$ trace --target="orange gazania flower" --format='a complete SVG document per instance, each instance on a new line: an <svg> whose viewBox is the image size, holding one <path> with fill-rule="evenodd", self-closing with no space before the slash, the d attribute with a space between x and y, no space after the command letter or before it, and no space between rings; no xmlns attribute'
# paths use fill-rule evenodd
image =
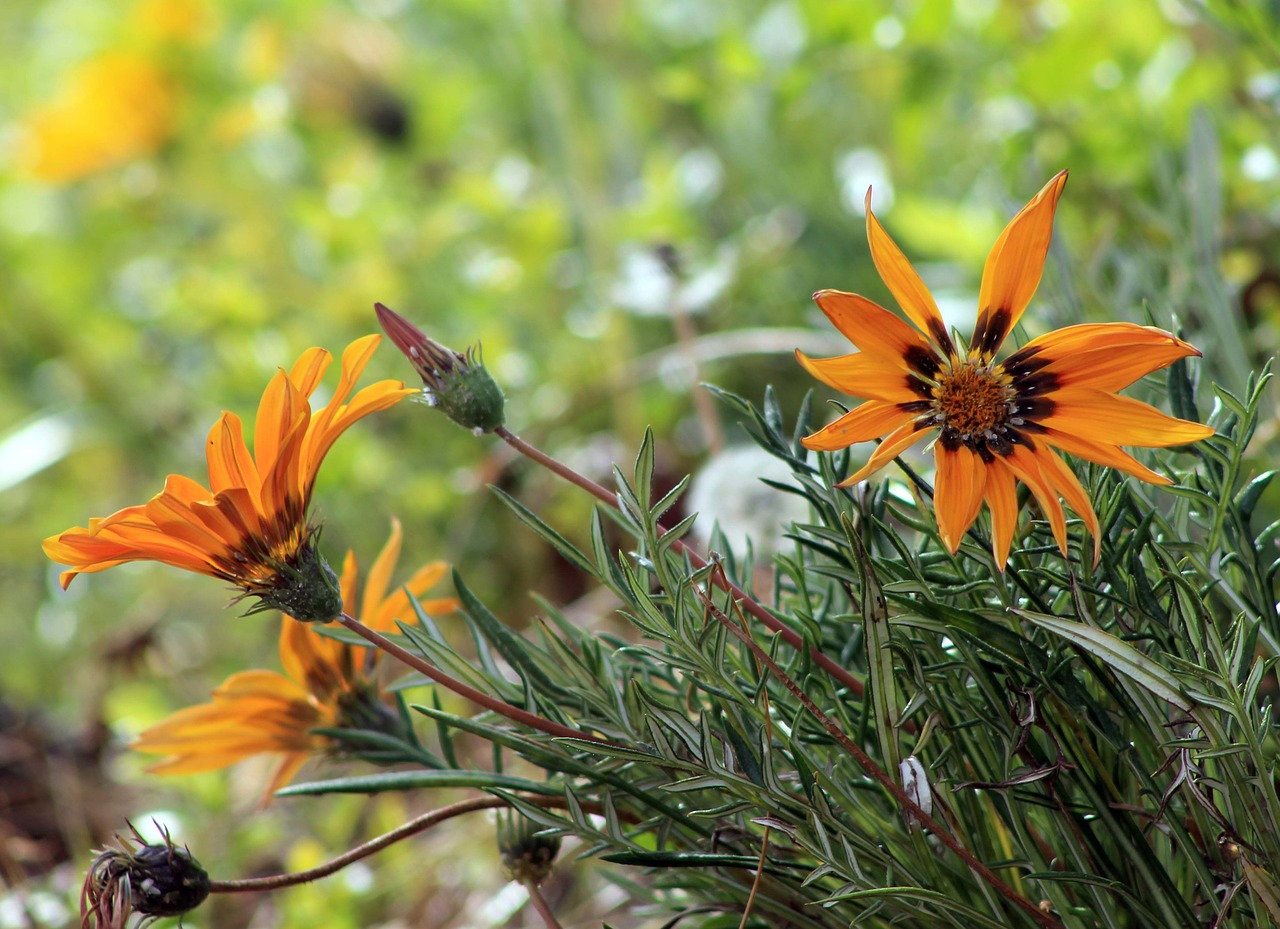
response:
<svg viewBox="0 0 1280 929"><path fill-rule="evenodd" d="M261 598L263 608L278 608L300 619L328 621L338 614L341 604L337 581L312 544L315 528L308 524L307 513L318 468L335 440L356 421L417 392L392 379L351 392L381 338L371 334L352 343L343 353L341 378L331 402L314 413L308 403L333 357L320 347L307 350L288 373L279 370L268 386L259 406L254 433L254 454L247 449L240 418L226 411L208 435L207 454L210 488L182 475L169 475L163 491L144 504L132 506L44 540L44 552L54 561L72 566L60 576L64 589L77 574L96 572L130 561L151 560L229 581L246 595Z"/></svg>
<svg viewBox="0 0 1280 929"><path fill-rule="evenodd" d="M344 644L315 631L310 625L285 616L278 647L285 674L265 669L234 673L212 692L212 702L178 711L142 733L131 747L142 752L169 756L147 769L156 774L187 774L219 769L258 754L279 754L280 760L268 785L265 798L289 782L311 755L339 747L335 741L311 730L336 727L371 728L380 715L369 710L386 706L374 670L380 652ZM445 562L433 562L418 570L406 584L388 593L388 585L401 549L400 523L393 521L391 536L369 572L357 615L357 563L353 552L347 552L341 579L344 610L375 630L393 631L396 620L416 621L408 597L417 599L449 570ZM442 615L458 608L453 598L418 600L429 615Z"/></svg>
<svg viewBox="0 0 1280 929"><path fill-rule="evenodd" d="M998 566L1006 563L1017 519L1016 482L1027 484L1045 514L1061 552L1068 554L1063 499L1082 519L1095 540L1094 561L1099 556L1098 523L1086 491L1056 449L1160 485L1172 482L1130 457L1120 446L1166 447L1200 440L1214 434L1207 426L1166 416L1149 405L1115 393L1140 378L1199 351L1164 330L1120 322L1069 326L1034 339L999 362L994 357L1028 305L1040 281L1051 237L1054 212L1068 176L1065 170L1054 177L1006 226L986 259L979 295L979 317L968 347L956 347L925 284L873 214L867 192L867 230L872 258L880 275L915 328L863 296L826 289L813 297L830 320L861 351L831 359L812 359L797 351L798 360L817 379L864 402L803 441L808 449L831 451L883 436L883 440L864 466L839 484L845 487L862 481L935 430L935 508L940 538L953 554L985 501L991 513L993 550Z"/></svg>

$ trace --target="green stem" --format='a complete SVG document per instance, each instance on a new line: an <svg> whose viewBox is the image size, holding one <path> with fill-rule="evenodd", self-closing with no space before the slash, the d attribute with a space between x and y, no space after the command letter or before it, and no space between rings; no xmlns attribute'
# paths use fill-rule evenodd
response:
<svg viewBox="0 0 1280 929"><path fill-rule="evenodd" d="M617 495L519 438L504 427L498 427L494 433L518 452L616 509L621 509ZM715 583L723 589L729 591L745 610L795 649L802 650L807 648L803 637L776 617L769 609L755 599L721 572L717 572ZM815 646L808 646L810 658L859 699L864 695L865 687L863 682ZM671 548L685 557L699 570L709 566L708 560L681 540L674 540ZM660 537L668 531L659 525Z"/></svg>

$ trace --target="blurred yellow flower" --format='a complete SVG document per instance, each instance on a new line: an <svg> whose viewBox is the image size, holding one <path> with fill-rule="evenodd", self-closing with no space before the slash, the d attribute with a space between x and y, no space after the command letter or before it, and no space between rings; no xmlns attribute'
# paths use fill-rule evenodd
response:
<svg viewBox="0 0 1280 929"><path fill-rule="evenodd" d="M25 122L25 148L20 159L32 175L50 182L67 183L121 163L155 152L170 136L175 126L176 95L172 80L158 64L146 56L126 51L109 51L87 61L71 73L54 99L28 116Z"/></svg>
<svg viewBox="0 0 1280 929"><path fill-rule="evenodd" d="M335 741L311 730L329 727L369 728L370 708L385 706L384 693L374 672L381 652L345 644L316 632L312 626L285 616L278 647L285 674L269 670L236 672L213 691L211 702L178 711L142 733L130 746L140 752L169 756L147 769L158 774L187 774L223 768L260 753L280 756L263 798L266 803L274 791L287 784L311 755L338 747ZM372 628L390 632L396 620L417 621L408 597L412 595L429 615L442 615L458 608L453 598L421 600L421 595L443 577L449 566L436 561L418 570L403 587L387 592L403 540L399 522L393 521L391 536L368 574L363 595L358 598L357 584L358 570L354 552L347 553L340 582L345 610Z"/></svg>

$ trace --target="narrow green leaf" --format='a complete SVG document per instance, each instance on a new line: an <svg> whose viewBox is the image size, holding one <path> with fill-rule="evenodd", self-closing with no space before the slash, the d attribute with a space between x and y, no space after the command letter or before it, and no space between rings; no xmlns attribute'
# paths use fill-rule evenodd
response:
<svg viewBox="0 0 1280 929"><path fill-rule="evenodd" d="M1186 712L1191 712L1193 701L1186 695L1180 681L1153 659L1107 632L1075 621L1014 608L1013 613L1067 640L1096 657L1117 672L1138 684L1156 696Z"/></svg>

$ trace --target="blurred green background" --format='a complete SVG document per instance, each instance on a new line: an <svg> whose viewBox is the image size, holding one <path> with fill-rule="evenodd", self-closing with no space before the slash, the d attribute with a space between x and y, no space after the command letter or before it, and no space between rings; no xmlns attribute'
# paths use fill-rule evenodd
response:
<svg viewBox="0 0 1280 929"><path fill-rule="evenodd" d="M0 927L65 923L57 901L104 830L163 808L217 877L316 860L404 814L397 802L285 801L252 818L262 770L159 781L117 746L173 708L200 701L231 670L276 666L274 620L239 617L215 582L150 565L81 578L63 595L39 539L153 495L171 471L203 478L203 438L223 408L250 418L268 378L313 344L334 350L376 328L371 304L382 300L457 349L476 341L508 393L510 427L602 480L653 425L671 482L743 438L715 406L700 406L693 385L708 380L756 399L770 382L792 410L810 387L790 356L797 344L818 354L845 350L807 297L821 287L855 290L887 302L866 250L861 200L870 183L879 215L933 288L951 325L968 330L984 254L1008 218L1058 169L1071 169L1050 264L1025 334L1088 318L1179 324L1205 353L1204 376L1235 388L1275 348L1280 310L1280 12L1274 3L948 0L848 3L825 0L470 0L247 3L231 0L8 0L0 15L0 265L3 271L0 386L0 584L5 592L0 670L5 782L3 877L35 874L52 893L0 911ZM406 525L403 571L438 557L454 562L500 614L519 626L537 611L530 589L565 603L586 592L484 487L500 484L572 534L584 526L590 502L422 408L406 404L358 424L332 451L315 496L332 560L350 545L369 564L396 514ZM503 883L490 848L455 857L460 836L403 847L373 865L379 881L349 878L188 919L186 925L302 924L320 911L328 924L507 925L502 908L483 918L468 893L492 902ZM566 908L592 924L623 897L594 878ZM413 378L410 368L385 342L365 378ZM736 467L739 484L712 497L750 493L750 468ZM49 871L70 850L71 870Z"/></svg>

